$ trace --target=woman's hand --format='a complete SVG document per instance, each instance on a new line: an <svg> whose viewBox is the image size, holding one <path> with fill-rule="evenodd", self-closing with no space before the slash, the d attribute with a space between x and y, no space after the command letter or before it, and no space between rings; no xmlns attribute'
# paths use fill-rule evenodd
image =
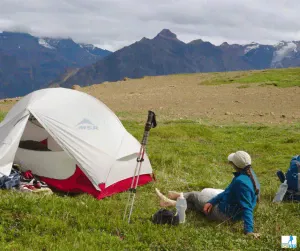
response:
<svg viewBox="0 0 300 251"><path fill-rule="evenodd" d="M206 215L210 213L212 209L213 205L210 203L206 203L204 206L203 210Z"/></svg>
<svg viewBox="0 0 300 251"><path fill-rule="evenodd" d="M248 232L250 233L246 233L246 235L251 236L256 239L260 238L260 234L258 233Z"/></svg>

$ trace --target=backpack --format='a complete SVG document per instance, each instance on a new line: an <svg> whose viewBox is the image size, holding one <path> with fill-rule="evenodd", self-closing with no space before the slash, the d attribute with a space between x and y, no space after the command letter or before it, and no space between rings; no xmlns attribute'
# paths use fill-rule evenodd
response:
<svg viewBox="0 0 300 251"><path fill-rule="evenodd" d="M288 186L288 190L291 190L295 192L300 192L300 155L296 155L298 156L295 156L291 159L289 168L285 176L286 176L286 178Z"/></svg>
<svg viewBox="0 0 300 251"><path fill-rule="evenodd" d="M281 183L283 183L286 178L288 186L288 189L283 199L285 201L289 201L300 202L300 154L296 156L292 157L288 171L287 171L285 175L280 169L277 173L277 175Z"/></svg>
<svg viewBox="0 0 300 251"><path fill-rule="evenodd" d="M154 224L163 224L178 225L179 223L179 216L178 214L173 212L166 209L161 209L155 213L152 217L152 219L151 219Z"/></svg>

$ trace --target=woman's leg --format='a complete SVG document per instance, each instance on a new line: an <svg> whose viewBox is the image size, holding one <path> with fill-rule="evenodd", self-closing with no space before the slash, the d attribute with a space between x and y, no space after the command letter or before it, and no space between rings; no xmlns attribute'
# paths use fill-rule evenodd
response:
<svg viewBox="0 0 300 251"><path fill-rule="evenodd" d="M206 216L209 220L218 221L225 221L229 219L229 217L227 216L219 210L218 205L217 205L213 207L210 213Z"/></svg>
<svg viewBox="0 0 300 251"><path fill-rule="evenodd" d="M184 193L184 196L187 202L187 209L189 210L193 210L203 212L203 208L206 202L204 201L206 201L201 192L197 191L192 191L194 192L190 192Z"/></svg>
<svg viewBox="0 0 300 251"><path fill-rule="evenodd" d="M221 192L225 191L224 190L218 189L208 188L206 188L201 191L205 190L205 193L210 193L210 196L214 197L215 196ZM178 200L176 199L180 196L180 192L173 191L169 191L168 194L168 198L174 200Z"/></svg>
<svg viewBox="0 0 300 251"><path fill-rule="evenodd" d="M172 200L168 198L164 195L156 188L155 189L156 193L160 199L160 206L165 207L175 207L176 205L176 200Z"/></svg>
<svg viewBox="0 0 300 251"><path fill-rule="evenodd" d="M198 211L203 212L203 208L206 203L211 199L220 193L224 191L224 190L219 189L205 188L200 192L196 191L185 193L184 192L184 197L185 197L187 201L188 209L194 210Z"/></svg>
<svg viewBox="0 0 300 251"><path fill-rule="evenodd" d="M203 212L203 208L206 203L211 199L220 193L224 191L225 190L209 188L206 188L201 191L195 191L191 192L183 193L185 198L187 201L187 209L192 210ZM216 221L224 221L228 219L228 217L221 212L218 207L218 205L217 205L212 208L211 212L207 216L208 219ZM165 207L175 207L176 205L176 200L172 200L163 195L156 187L156 192L160 199L160 206ZM180 194L180 193L175 192L170 190L169 194L170 196L170 192L173 193L170 197L174 198L178 198Z"/></svg>
<svg viewBox="0 0 300 251"><path fill-rule="evenodd" d="M203 208L206 203L211 199L218 195L220 193L224 191L225 190L217 189L207 188L205 189L204 189L200 192L195 192L187 193L184 195L188 203L188 208L203 212ZM217 205L213 207L211 211L206 217L211 220L216 221L224 221L228 219L228 217L219 210L218 205Z"/></svg>
<svg viewBox="0 0 300 251"><path fill-rule="evenodd" d="M177 200L177 199L180 195L180 193L175 191L169 191L168 194L168 198L172 199L173 200Z"/></svg>

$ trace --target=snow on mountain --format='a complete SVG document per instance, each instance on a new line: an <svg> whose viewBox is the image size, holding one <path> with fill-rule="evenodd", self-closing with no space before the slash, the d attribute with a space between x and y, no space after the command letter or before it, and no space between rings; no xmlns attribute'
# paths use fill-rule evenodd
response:
<svg viewBox="0 0 300 251"><path fill-rule="evenodd" d="M92 44L90 44L80 43L79 45L82 49L86 50L86 52L90 53L92 55L100 56L104 57L110 54L111 52L107 50L104 50Z"/></svg>
<svg viewBox="0 0 300 251"><path fill-rule="evenodd" d="M249 51L259 48L260 45L257 43L253 42L250 44L245 46L244 53L245 54L247 54Z"/></svg>
<svg viewBox="0 0 300 251"><path fill-rule="evenodd" d="M286 42L282 41L280 42L274 46L276 49L273 56L272 63L270 63L274 66L278 64L285 58L290 57L295 53L297 53L297 45L293 42Z"/></svg>
<svg viewBox="0 0 300 251"><path fill-rule="evenodd" d="M79 43L81 44L79 44L81 48L88 49L89 50L93 50L97 48L99 48L91 44Z"/></svg>
<svg viewBox="0 0 300 251"><path fill-rule="evenodd" d="M60 42L61 40L62 42L62 39L58 39L46 37L40 37L42 38L38 38L42 40L51 47L53 47L50 49L57 49L57 47Z"/></svg>
<svg viewBox="0 0 300 251"><path fill-rule="evenodd" d="M39 38L38 41L40 45L46 48L51 49L56 49L48 43L45 39L41 38Z"/></svg>

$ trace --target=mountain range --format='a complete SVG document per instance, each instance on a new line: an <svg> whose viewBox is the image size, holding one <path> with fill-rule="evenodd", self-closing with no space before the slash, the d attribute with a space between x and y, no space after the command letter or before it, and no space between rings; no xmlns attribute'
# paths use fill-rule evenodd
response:
<svg viewBox="0 0 300 251"><path fill-rule="evenodd" d="M109 55L103 59L89 66L84 67L63 80L56 82L56 86L70 87L75 84L83 86L100 83L106 81L115 81L120 80L126 77L131 78L139 78L145 76L150 76L174 74L181 73L214 72L276 68L296 67L300 65L300 41L282 41L275 45L267 45L259 44L254 42L246 45L232 44L224 43L218 46L200 39L185 43L179 40L176 35L167 29L164 29L152 39L144 38Z"/></svg>
<svg viewBox="0 0 300 251"><path fill-rule="evenodd" d="M186 43L178 39L176 34L167 29L164 29L152 39L144 38L115 52L106 51L91 45L75 43L72 39L63 39L41 38L35 37L28 34L7 32L0 33L0 97L21 96L39 88L60 86L69 88L73 85L87 86L101 83L105 81L117 81L126 77L131 78L139 78L146 76L164 75L182 73L213 72L294 67L300 66L300 41L282 41L274 45L265 45L254 42L242 45L224 43L218 46L200 39Z"/></svg>
<svg viewBox="0 0 300 251"><path fill-rule="evenodd" d="M92 45L75 43L72 39L57 39L42 37L36 37L26 33L2 32L0 34L0 98L8 97L21 96L29 93L34 90L46 87L56 78L70 69L78 68L90 65L100 59L110 54L110 51L100 49Z"/></svg>

